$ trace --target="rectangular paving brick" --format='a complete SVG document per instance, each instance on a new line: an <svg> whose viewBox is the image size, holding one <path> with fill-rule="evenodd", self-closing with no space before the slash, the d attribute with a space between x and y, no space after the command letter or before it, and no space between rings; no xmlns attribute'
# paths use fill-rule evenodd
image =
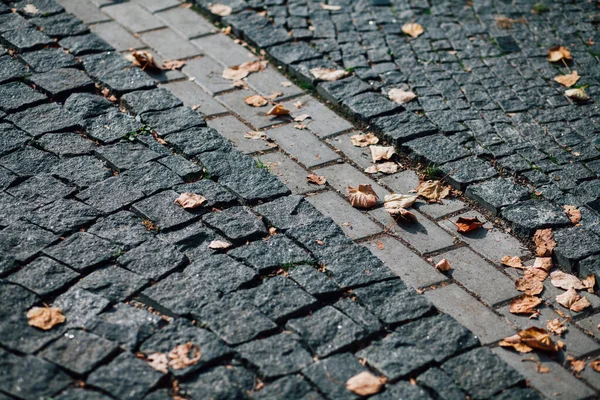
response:
<svg viewBox="0 0 600 400"><path fill-rule="evenodd" d="M216 28L194 11L190 9L179 6L155 14L172 29L185 38L189 39L209 34L217 29Z"/></svg>
<svg viewBox="0 0 600 400"><path fill-rule="evenodd" d="M520 354L511 350L498 347L492 350L511 366L523 375L527 377L530 385L541 392L547 399L566 400L577 400L589 398L595 395L594 391L576 378L549 357L539 353L535 352L524 354ZM551 372L542 374L536 371L537 365L535 362L523 362L523 360L532 358L541 362L543 366L548 367Z"/></svg>
<svg viewBox="0 0 600 400"><path fill-rule="evenodd" d="M236 90L236 91L220 95L215 98L227 107L232 112L241 117L246 122L250 124L256 130L266 128L284 123L286 121L280 117L268 116L264 115L269 111L269 106L259 107L253 107L245 103L244 99L249 96L256 95L256 92L249 90Z"/></svg>
<svg viewBox="0 0 600 400"><path fill-rule="evenodd" d="M384 226L389 227L389 231L411 245L419 252L423 254L434 252L450 247L454 244L453 238L431 221L417 211L411 210L417 219L417 223L399 223L395 221L385 209L381 208L369 212L372 216L381 222Z"/></svg>
<svg viewBox="0 0 600 400"><path fill-rule="evenodd" d="M206 116L210 117L226 113L228 112L226 108L216 101L196 83L188 80L180 81L168 83L160 86L166 88L181 100L187 107L195 107L196 110Z"/></svg>
<svg viewBox="0 0 600 400"><path fill-rule="evenodd" d="M202 57L189 60L187 61L182 70L184 74L194 79L194 82L198 84L213 96L220 93L234 89L232 85L232 81L224 79L222 76L224 67L209 57Z"/></svg>
<svg viewBox="0 0 600 400"><path fill-rule="evenodd" d="M482 344L488 344L496 342L516 333L514 329L480 302L465 291L456 284L449 285L425 292L425 296L441 311L450 315L477 335Z"/></svg>
<svg viewBox="0 0 600 400"><path fill-rule="evenodd" d="M313 133L322 138L337 134L354 127L348 121L340 117L326 106L315 98L310 96L305 96L298 99L293 99L283 104L290 110L293 117L304 114L310 115L311 119L304 122ZM303 104L300 108L295 107L294 104L299 101Z"/></svg>
<svg viewBox="0 0 600 400"><path fill-rule="evenodd" d="M577 325L586 330L596 337L596 339L600 340L600 311L588 317L583 319L576 322Z"/></svg>
<svg viewBox="0 0 600 400"><path fill-rule="evenodd" d="M139 5L132 2L127 2L111 5L102 8L102 11L109 15L114 20L127 29L135 33L147 31L160 28L165 26L165 24Z"/></svg>
<svg viewBox="0 0 600 400"><path fill-rule="evenodd" d="M170 60L191 58L202 54L201 50L191 44L169 28L156 30L140 34L140 39L149 46L154 49L166 59Z"/></svg>
<svg viewBox="0 0 600 400"><path fill-rule="evenodd" d="M448 272L453 278L470 291L476 294L486 303L492 306L518 296L522 293L515 289L513 280L499 271L494 267L467 247L461 248L442 253L434 258L435 263L439 262L443 258L447 259L452 267L452 270Z"/></svg>
<svg viewBox="0 0 600 400"><path fill-rule="evenodd" d="M456 227L452 222L455 222L460 216L465 217L476 217L481 221L485 221L485 217L476 211L470 211L455 217L450 218L451 222L447 220L440 221L439 225L466 243L474 250L494 263L500 263L500 261L505 255L518 256L524 256L528 254L527 249L523 247L519 241L510 235L495 228L491 229L481 229L465 234L456 233ZM484 227L487 227L492 225L488 225Z"/></svg>
<svg viewBox="0 0 600 400"><path fill-rule="evenodd" d="M302 130L294 128L293 123L274 128L266 132L269 138L273 139L277 144L306 167L311 168L326 163L337 160L339 156L323 143L317 137L307 130Z"/></svg>
<svg viewBox="0 0 600 400"><path fill-rule="evenodd" d="M304 93L300 88L293 84L290 86L282 86L281 82L288 82L290 81L273 68L270 64L266 69L260 72L250 74L247 79L248 85L260 94L264 96L268 96L278 92L283 94L275 99L276 102L280 102L294 96L300 95ZM289 108L293 113L295 107Z"/></svg>
<svg viewBox="0 0 600 400"><path fill-rule="evenodd" d="M465 203L457 199L443 199L443 204L437 203L433 203L419 202L415 204L415 208L434 219L438 219L452 213L457 212L462 210L466 207Z"/></svg>
<svg viewBox="0 0 600 400"><path fill-rule="evenodd" d="M266 140L258 139L257 140L245 138L244 134L252 130L245 125L238 119L234 116L229 115L207 121L207 124L218 131L223 136L233 143L239 150L247 154L270 150Z"/></svg>
<svg viewBox="0 0 600 400"><path fill-rule="evenodd" d="M381 182L386 185L395 193L403 194L407 194L418 186L419 182L419 178L415 172L411 170L404 170L406 171L401 171L394 174L385 176L380 179Z"/></svg>
<svg viewBox="0 0 600 400"><path fill-rule="evenodd" d="M318 186L307 182L306 177L310 174L306 170L294 161L288 156L281 152L274 152L258 156L255 157L268 166L269 170L273 175L277 176L279 180L289 187L293 194L303 194L320 191L325 189L325 186Z"/></svg>
<svg viewBox="0 0 600 400"><path fill-rule="evenodd" d="M356 240L377 234L383 230L367 216L368 215L352 207L346 200L342 198L336 193L329 191L314 195L306 198L317 210L333 219L351 239Z"/></svg>
<svg viewBox="0 0 600 400"><path fill-rule="evenodd" d="M363 244L368 247L370 251L380 259L406 283L416 289L427 287L447 280L449 279L395 238L388 236L383 236L369 241Z"/></svg>
<svg viewBox="0 0 600 400"><path fill-rule="evenodd" d="M353 145L350 138L354 135L360 134L363 132L353 131L348 133L327 139L326 142L342 152L346 157L363 169L365 169L373 165L372 161L371 152L368 147L358 147Z"/></svg>
<svg viewBox="0 0 600 400"><path fill-rule="evenodd" d="M154 13L165 10L171 8L179 6L180 2L176 0L131 0L152 13ZM193 12L192 9L188 11Z"/></svg>
<svg viewBox="0 0 600 400"><path fill-rule="evenodd" d="M143 43L135 37L119 24L113 21L109 22L91 25L90 30L95 33L119 52L127 50L131 48L136 49L140 49L146 47Z"/></svg>
<svg viewBox="0 0 600 400"><path fill-rule="evenodd" d="M71 13L81 20L86 24L91 24L111 20L108 16L87 0L58 0L57 2L64 7L67 12Z"/></svg>
<svg viewBox="0 0 600 400"><path fill-rule="evenodd" d="M358 187L359 184L370 184L377 195L381 204L385 195L390 193L383 187L354 167L350 164L344 163L329 166L316 170L315 173L326 177L328 183L345 196L347 186Z"/></svg>
<svg viewBox="0 0 600 400"><path fill-rule="evenodd" d="M233 39L222 33L218 33L218 34L207 36L192 40L191 43L192 43L200 48L208 55L224 66L230 67L239 65L246 62L257 60L257 57L252 54L248 49L235 43Z"/></svg>

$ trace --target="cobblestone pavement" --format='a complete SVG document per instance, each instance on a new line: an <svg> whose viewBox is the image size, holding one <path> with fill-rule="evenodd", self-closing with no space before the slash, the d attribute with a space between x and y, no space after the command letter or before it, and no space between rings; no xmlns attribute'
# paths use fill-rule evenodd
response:
<svg viewBox="0 0 600 400"><path fill-rule="evenodd" d="M0 111L0 256L2 315L0 322L0 398L110 399L170 399L176 393L198 399L338 399L359 398L345 389L346 379L366 369L389 379L384 391L372 399L503 399L536 398L583 399L598 396L598 375L588 367L577 378L570 371L567 356L585 359L600 352L599 297L585 292L592 305L587 312L572 315L563 339L567 349L554 358L516 353L499 348L496 342L522 328L556 318L555 288L546 286L539 322L509 314L507 303L520 294L514 288L514 275L500 267L499 259L506 254L532 257L518 240L495 228L459 238L450 220L477 213L457 198L440 205L418 204L418 224L409 228L394 226L381 206L366 214L351 207L340 194L348 184L372 183L380 195L414 189L419 178L409 169L387 177L363 175L369 156L348 143L354 127L294 85L281 87L285 78L272 66L248 77L249 90L235 90L220 77L223 69L256 57L177 1L59 1L36 0L0 6ZM286 121L268 118L242 102L252 92L268 95L280 90L293 113L310 113L309 131L295 130ZM129 48L148 48L160 59L188 59L182 71L148 75L117 54ZM200 361L186 368L158 372L144 358L190 342L200 347ZM32 306L46 304L63 309L67 322L45 332L27 325L26 313ZM200 211L188 212L172 203L181 192L202 193L209 201ZM263 141L243 138L249 129L262 129L280 148L271 148ZM305 179L310 170L327 177L326 187L310 186ZM450 260L455 270L442 274L432 267L441 257ZM228 250L211 250L207 245L216 238L234 244ZM551 369L548 374L537 373L532 357ZM99 94L106 87L120 108ZM40 13L29 15L31 2ZM291 106L302 100L301 110Z"/></svg>

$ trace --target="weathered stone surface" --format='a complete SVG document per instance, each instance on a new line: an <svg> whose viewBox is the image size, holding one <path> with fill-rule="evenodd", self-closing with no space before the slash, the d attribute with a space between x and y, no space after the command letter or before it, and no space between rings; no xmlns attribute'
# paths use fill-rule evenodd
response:
<svg viewBox="0 0 600 400"><path fill-rule="evenodd" d="M142 220L133 213L128 211L121 211L102 218L98 219L96 223L87 230L87 232L119 244L126 248L137 246L153 236L142 224Z"/></svg>
<svg viewBox="0 0 600 400"><path fill-rule="evenodd" d="M24 108L33 106L44 101L45 97L40 93L21 82L11 82L0 85L0 109L6 112L13 112Z"/></svg>
<svg viewBox="0 0 600 400"><path fill-rule="evenodd" d="M183 253L179 252L175 246L166 243L157 239L152 238L139 245L118 258L117 263L127 269L148 279L158 281L173 271L182 267L187 263L187 259Z"/></svg>
<svg viewBox="0 0 600 400"><path fill-rule="evenodd" d="M171 229L198 219L207 211L201 208L197 209L184 209L173 201L180 196L177 192L170 190L159 193L134 204L132 208L138 215L153 222L159 229Z"/></svg>
<svg viewBox="0 0 600 400"><path fill-rule="evenodd" d="M27 219L35 224L58 234L64 234L69 233L87 224L97 218L99 214L95 209L75 200L65 199L57 199L51 203L35 210Z"/></svg>
<svg viewBox="0 0 600 400"><path fill-rule="evenodd" d="M317 393L311 385L300 375L290 375L279 379L269 384L265 387L252 393L252 398L258 400L277 400L281 398L299 399L306 400L311 399L318 400L322 400L321 395Z"/></svg>
<svg viewBox="0 0 600 400"><path fill-rule="evenodd" d="M64 315L68 316L66 322L66 326L70 328L84 328L87 322L103 311L109 304L108 300L100 296L87 291L74 288L72 288L55 299L54 305L63 311Z"/></svg>
<svg viewBox="0 0 600 400"><path fill-rule="evenodd" d="M122 172L125 170L130 169L141 164L155 160L159 158L160 154L140 144L124 142L120 142L115 144L99 147L95 152L109 167L118 172Z"/></svg>
<svg viewBox="0 0 600 400"><path fill-rule="evenodd" d="M11 57L7 55L2 55L0 58L0 83L3 83L23 78L28 72L27 67L15 60Z"/></svg>
<svg viewBox="0 0 600 400"><path fill-rule="evenodd" d="M58 37L73 36L88 33L89 31L88 27L85 25L78 19L72 15L67 13L63 13L56 15L31 18L29 21L43 30L44 33L52 37Z"/></svg>
<svg viewBox="0 0 600 400"><path fill-rule="evenodd" d="M128 298L149 282L141 276L116 266L109 266L102 269L96 270L78 282L75 287L80 288L99 295L106 298L112 302L116 302L123 301Z"/></svg>
<svg viewBox="0 0 600 400"><path fill-rule="evenodd" d="M467 158L447 163L440 167L441 170L444 175L448 175L447 180L451 185L457 189L464 191L468 185L495 177L497 174L495 168L490 165L490 163L475 157L469 157Z"/></svg>
<svg viewBox="0 0 600 400"><path fill-rule="evenodd" d="M341 289L333 280L324 273L321 272L311 265L299 265L291 268L288 272L291 279L313 296L325 296L339 292Z"/></svg>
<svg viewBox="0 0 600 400"><path fill-rule="evenodd" d="M61 290L73 281L79 274L52 259L43 256L36 259L27 265L22 269L13 274L8 277L8 281L18 284L39 295L42 296Z"/></svg>
<svg viewBox="0 0 600 400"><path fill-rule="evenodd" d="M341 354L332 356L314 363L303 370L302 374L323 393L329 398L334 399L356 399L360 397L354 393L346 390L346 381L350 378L366 370L351 353L343 353Z"/></svg>
<svg viewBox="0 0 600 400"><path fill-rule="evenodd" d="M532 233L537 229L563 226L571 223L563 210L544 200L538 201L531 200L506 207L502 212L502 216L514 225L517 230L522 233L527 235Z"/></svg>
<svg viewBox="0 0 600 400"><path fill-rule="evenodd" d="M573 270L579 260L600 252L600 237L581 226L553 230L554 235L557 245L554 252L559 265L568 270Z"/></svg>
<svg viewBox="0 0 600 400"><path fill-rule="evenodd" d="M281 196L288 195L291 191L275 177L264 169L254 168L250 169L241 169L236 173L223 176L220 178L219 183L228 188L236 194L248 202L255 203L259 201L268 201Z"/></svg>
<svg viewBox="0 0 600 400"><path fill-rule="evenodd" d="M63 47L69 50L71 54L78 56L95 53L107 52L114 51L114 48L94 33L90 33L90 34L67 37L60 40L59 44Z"/></svg>
<svg viewBox="0 0 600 400"><path fill-rule="evenodd" d="M267 231L262 221L247 208L241 207L232 207L217 213L210 213L203 217L203 221L205 224L221 233L230 240L236 242L242 242L263 237L267 235Z"/></svg>
<svg viewBox="0 0 600 400"><path fill-rule="evenodd" d="M495 214L499 214L502 208L511 205L527 200L529 196L529 192L525 189L518 185L514 184L510 181L502 178L498 178L474 185L470 185L466 191L466 195L473 199L490 211Z"/></svg>
<svg viewBox="0 0 600 400"><path fill-rule="evenodd" d="M63 198L69 195L73 192L74 188L67 185L47 174L39 174L28 179L17 186L8 189L8 193L34 206L43 206L50 203L55 200Z"/></svg>
<svg viewBox="0 0 600 400"><path fill-rule="evenodd" d="M16 113L7 118L17 126L23 130L36 137L45 133L54 132L72 131L79 126L78 122L74 116L69 113L63 108L54 103L50 104L45 104Z"/></svg>
<svg viewBox="0 0 600 400"><path fill-rule="evenodd" d="M112 175L107 167L99 160L92 156L82 156L80 157L75 157L62 160L51 168L49 172L56 176L81 188L85 188L108 178Z"/></svg>
<svg viewBox="0 0 600 400"><path fill-rule="evenodd" d="M67 96L72 92L79 91L90 91L94 89L93 81L82 71L72 68L57 68L50 71L34 74L27 78L38 88L53 98L63 98Z"/></svg>
<svg viewBox="0 0 600 400"><path fill-rule="evenodd" d="M174 190L180 193L188 192L200 194L208 200L205 204L206 207L224 207L232 205L237 202L237 198L229 191L217 183L209 179L205 178L195 182L183 184L175 187Z"/></svg>
<svg viewBox="0 0 600 400"><path fill-rule="evenodd" d="M1 34L3 40L7 45L7 47L23 51L41 48L53 44L53 40L47 35L37 29L28 26L26 28L10 30Z"/></svg>
<svg viewBox="0 0 600 400"><path fill-rule="evenodd" d="M356 95L373 90L370 85L355 77L351 77L332 82L321 82L317 87L317 92L335 104L341 103L343 101Z"/></svg>
<svg viewBox="0 0 600 400"><path fill-rule="evenodd" d="M596 278L596 282L600 280L600 255L594 255L596 256L591 256L584 259L579 262L579 270L580 276L586 277L592 274L594 274Z"/></svg>
<svg viewBox="0 0 600 400"><path fill-rule="evenodd" d="M354 96L343 101L343 105L347 107L354 116L366 120L399 110L401 106L376 93L363 93Z"/></svg>
<svg viewBox="0 0 600 400"><path fill-rule="evenodd" d="M185 268L183 274L203 282L208 286L210 286L224 293L233 292L248 284L257 278L258 274L252 269L236 261L227 255L221 254L214 254L195 261Z"/></svg>
<svg viewBox="0 0 600 400"><path fill-rule="evenodd" d="M320 219L320 213L309 203L300 196L287 196L268 203L255 207L256 211L265 218L268 223L276 228L284 230Z"/></svg>
<svg viewBox="0 0 600 400"><path fill-rule="evenodd" d="M412 140L404 145L416 155L432 163L438 164L442 164L468 156L469 152L447 138L440 134Z"/></svg>
<svg viewBox="0 0 600 400"><path fill-rule="evenodd" d="M105 262L114 257L119 247L107 240L106 240L86 232L77 232L58 244L43 251L48 255L68 265L78 271L85 270Z"/></svg>
<svg viewBox="0 0 600 400"><path fill-rule="evenodd" d="M465 398L465 394L460 388L448 375L438 368L433 367L429 369L417 377L417 383L434 392L441 400L462 400Z"/></svg>
<svg viewBox="0 0 600 400"><path fill-rule="evenodd" d="M0 232L0 246L3 254L10 254L14 260L25 261L44 249L59 238L58 236L48 231L30 223L24 220L16 220L10 225Z"/></svg>
<svg viewBox="0 0 600 400"><path fill-rule="evenodd" d="M121 97L121 103L129 112L135 115L153 111L161 111L175 108L183 105L183 103L166 89L158 89L146 91L139 91L126 94Z"/></svg>
<svg viewBox="0 0 600 400"><path fill-rule="evenodd" d="M309 263L314 260L309 254L284 235L274 235L265 240L256 241L232 250L227 254L235 258L243 261L251 266L261 272L267 271L276 267L287 267L293 264L304 263Z"/></svg>
<svg viewBox="0 0 600 400"><path fill-rule="evenodd" d="M177 107L172 109L161 111L152 111L144 112L142 116L143 122L152 128L160 137L165 136L175 132L183 131L189 129L197 127L206 126L203 118L198 113L187 107Z"/></svg>
<svg viewBox="0 0 600 400"><path fill-rule="evenodd" d="M380 393L372 397L370 397L374 400L391 400L396 399L419 400L428 400L432 399L426 390L418 386L406 381L401 381L391 385L386 385L386 390L382 393Z"/></svg>
<svg viewBox="0 0 600 400"><path fill-rule="evenodd" d="M195 397L201 398L228 399L243 398L249 390L253 388L255 381L255 376L245 368L236 365L231 367L219 366L205 372L190 380L181 383L182 388L189 393L193 393Z"/></svg>

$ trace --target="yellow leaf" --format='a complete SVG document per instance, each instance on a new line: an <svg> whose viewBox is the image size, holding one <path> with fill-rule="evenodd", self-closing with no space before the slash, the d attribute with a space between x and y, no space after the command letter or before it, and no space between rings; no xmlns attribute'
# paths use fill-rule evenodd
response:
<svg viewBox="0 0 600 400"><path fill-rule="evenodd" d="M580 77L577 72L578 71L573 71L569 74L563 75L559 75L554 78L555 81L566 87L570 87L574 85L580 78Z"/></svg>
<svg viewBox="0 0 600 400"><path fill-rule="evenodd" d="M58 308L42 307L33 307L28 311L26 315L28 319L28 324L37 328L44 330L48 330L52 329L56 325L64 323L66 319L64 315L62 314L62 310Z"/></svg>
<svg viewBox="0 0 600 400"><path fill-rule="evenodd" d="M411 91L405 91L401 89L391 89L388 93L388 97L393 101L398 104L404 104L409 102L413 100L417 97L416 94Z"/></svg>
<svg viewBox="0 0 600 400"><path fill-rule="evenodd" d="M534 350L530 347L523 343L522 342L520 336L517 334L512 336L503 339L503 340L499 342L499 345L503 347L513 347L513 348L521 353L528 353Z"/></svg>
<svg viewBox="0 0 600 400"><path fill-rule="evenodd" d="M414 38L416 38L421 35L424 31L423 27L419 24L415 23L409 23L402 26L402 32Z"/></svg>
<svg viewBox="0 0 600 400"><path fill-rule="evenodd" d="M358 208L371 208L377 204L377 196L371 186L366 184L359 184L358 188L356 188L349 186L346 188L346 192L347 196L350 201L352 206Z"/></svg>
<svg viewBox="0 0 600 400"><path fill-rule="evenodd" d="M559 349L556 343L553 342L549 334L545 329L541 328L533 327L520 331L518 334L521 339L521 342L525 344L530 347L544 351L555 352Z"/></svg>
<svg viewBox="0 0 600 400"><path fill-rule="evenodd" d="M349 72L345 70L334 69L328 68L314 68L310 69L310 73L315 77L324 81L336 81L345 77L349 75Z"/></svg>
<svg viewBox="0 0 600 400"><path fill-rule="evenodd" d="M199 207L207 201L207 199L201 195L187 192L180 195L174 202L180 206L185 209L193 209Z"/></svg>
<svg viewBox="0 0 600 400"><path fill-rule="evenodd" d="M379 392L386 381L385 378L378 377L367 371L364 371L348 379L346 383L346 389L361 396L366 396L374 394Z"/></svg>

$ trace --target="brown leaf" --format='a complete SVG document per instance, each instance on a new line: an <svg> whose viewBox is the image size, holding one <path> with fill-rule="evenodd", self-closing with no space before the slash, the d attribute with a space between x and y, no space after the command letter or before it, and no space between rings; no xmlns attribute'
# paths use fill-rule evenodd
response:
<svg viewBox="0 0 600 400"><path fill-rule="evenodd" d="M581 280L584 287L585 288L589 291L588 292L592 293L594 292L595 280L595 275L591 274L585 278Z"/></svg>
<svg viewBox="0 0 600 400"><path fill-rule="evenodd" d="M263 132L253 131L249 131L244 134L244 138L254 140L266 140L267 138L267 134Z"/></svg>
<svg viewBox="0 0 600 400"><path fill-rule="evenodd" d="M513 348L521 353L528 353L534 350L530 347L523 343L522 342L520 336L517 334L512 336L503 339L503 340L499 342L499 345L503 347L513 347Z"/></svg>
<svg viewBox="0 0 600 400"><path fill-rule="evenodd" d="M386 209L390 214L394 215L393 210L398 209L406 209L412 206L418 198L418 195L391 194L384 197L384 205Z"/></svg>
<svg viewBox="0 0 600 400"><path fill-rule="evenodd" d="M342 7L338 5L330 5L322 3L320 3L320 7L325 10L334 11L338 11L342 9Z"/></svg>
<svg viewBox="0 0 600 400"><path fill-rule="evenodd" d="M268 111L265 115L266 116L280 116L289 115L291 112L287 109L281 104L277 104Z"/></svg>
<svg viewBox="0 0 600 400"><path fill-rule="evenodd" d="M510 306L510 312L514 314L533 314L536 312L535 308L541 304L542 300L540 298L533 296L525 295L515 299L511 301Z"/></svg>
<svg viewBox="0 0 600 400"><path fill-rule="evenodd" d="M444 258L445 259L441 259L435 266L435 270L436 269L443 272L451 270L452 268L448 260Z"/></svg>
<svg viewBox="0 0 600 400"><path fill-rule="evenodd" d="M318 79L325 81L336 81L345 77L349 75L348 71L342 69L320 68L314 68L309 70L311 74Z"/></svg>
<svg viewBox="0 0 600 400"><path fill-rule="evenodd" d="M168 354L169 361L168 364L172 369L176 370L183 369L195 364L200 360L201 356L200 347L190 342L187 343L177 346L171 350Z"/></svg>
<svg viewBox="0 0 600 400"><path fill-rule="evenodd" d="M375 163L383 159L388 160L396 153L395 148L392 146L370 146L371 154L373 163Z"/></svg>
<svg viewBox="0 0 600 400"><path fill-rule="evenodd" d="M304 124L296 124L292 126L296 129L303 130L307 128L308 127Z"/></svg>
<svg viewBox="0 0 600 400"><path fill-rule="evenodd" d="M368 133L366 134L358 134L351 136L350 140L353 145L357 147L367 147L367 146L376 144L379 142L379 138L372 134L373 133Z"/></svg>
<svg viewBox="0 0 600 400"><path fill-rule="evenodd" d="M554 77L554 80L562 85L566 87L570 87L574 85L580 78L580 77L577 72L578 71L573 71L569 74L561 75Z"/></svg>
<svg viewBox="0 0 600 400"><path fill-rule="evenodd" d="M299 109L303 107L303 103L302 101L298 101L293 104L297 110L298 109Z"/></svg>
<svg viewBox="0 0 600 400"><path fill-rule="evenodd" d="M162 68L165 69L170 70L174 70L181 69L186 63L186 61L182 60L168 60L163 62Z"/></svg>
<svg viewBox="0 0 600 400"><path fill-rule="evenodd" d="M507 266L519 269L525 269L525 267L522 262L521 258L516 256L504 256L501 260L502 264Z"/></svg>
<svg viewBox="0 0 600 400"><path fill-rule="evenodd" d="M584 370L585 368L585 361L583 360L578 360L571 356L567 356L567 359L570 363L571 367L576 374L577 374Z"/></svg>
<svg viewBox="0 0 600 400"><path fill-rule="evenodd" d="M207 199L201 195L187 192L180 195L174 202L180 206L185 209L193 209L199 207L207 201Z"/></svg>
<svg viewBox="0 0 600 400"><path fill-rule="evenodd" d="M323 185L326 183L326 179L324 176L320 176L315 174L309 174L306 179L310 183L311 183L319 185Z"/></svg>
<svg viewBox="0 0 600 400"><path fill-rule="evenodd" d="M559 336L563 334L567 329L567 326L565 325L567 321L565 318L565 320L561 322L558 318L555 318L555 319L547 321L546 327L550 332Z"/></svg>
<svg viewBox="0 0 600 400"><path fill-rule="evenodd" d="M437 181L425 181L420 183L416 190L417 194L431 201L439 201L444 198L448 196L450 192L450 188L448 186L444 186L441 182L436 180Z"/></svg>
<svg viewBox="0 0 600 400"><path fill-rule="evenodd" d="M387 174L393 174L397 172L399 167L397 163L393 162L384 162L384 163L373 165L369 167L364 170L365 173L373 174L379 172Z"/></svg>
<svg viewBox="0 0 600 400"><path fill-rule="evenodd" d="M584 297L579 294L572 286L566 292L560 295L556 296L556 301L563 306L575 312L580 312L591 305L589 301Z"/></svg>
<svg viewBox="0 0 600 400"><path fill-rule="evenodd" d="M411 91L405 91L401 89L395 88L396 89L391 89L388 93L388 97L394 102L398 104L405 104L413 100L417 97L416 94Z"/></svg>
<svg viewBox="0 0 600 400"><path fill-rule="evenodd" d="M575 289L580 290L592 288L596 281L593 278L585 281L585 283L578 278L573 275L565 273L559 270L551 272L551 283L555 286L567 290L572 287Z"/></svg>
<svg viewBox="0 0 600 400"><path fill-rule="evenodd" d="M528 295L536 295L542 292L544 287L542 282L532 275L527 275L529 276L524 276L515 282L515 286L517 290L523 292Z"/></svg>
<svg viewBox="0 0 600 400"><path fill-rule="evenodd" d="M381 250L385 249L385 245L382 242L378 241L376 243L375 241L376 247L380 250Z"/></svg>
<svg viewBox="0 0 600 400"><path fill-rule="evenodd" d="M423 27L419 24L415 23L409 23L402 26L402 32L414 38L416 38L421 35L424 31Z"/></svg>
<svg viewBox="0 0 600 400"><path fill-rule="evenodd" d="M589 364L592 369L597 372L600 372L600 359L597 359L592 361L591 360L590 364Z"/></svg>
<svg viewBox="0 0 600 400"><path fill-rule="evenodd" d="M581 211L576 206L565 205L563 208L568 217L571 221L574 224L578 224L581 220L582 216L581 215Z"/></svg>
<svg viewBox="0 0 600 400"><path fill-rule="evenodd" d="M225 5L217 3L210 5L209 9L211 13L222 17L231 15L232 11L232 7Z"/></svg>
<svg viewBox="0 0 600 400"><path fill-rule="evenodd" d="M139 67L143 70L156 71L160 71L161 69L156 63L152 54L148 51L142 50L134 51L125 57L128 59L135 65Z"/></svg>
<svg viewBox="0 0 600 400"><path fill-rule="evenodd" d="M572 60L572 55L569 49L564 46L555 46L551 48L550 49L548 53L548 61L553 62L557 62L563 60L563 59L568 60Z"/></svg>
<svg viewBox="0 0 600 400"><path fill-rule="evenodd" d="M158 352L159 353L154 353L147 356L146 361L149 365L149 366L158 371L165 374L168 373L168 359L166 354Z"/></svg>
<svg viewBox="0 0 600 400"><path fill-rule="evenodd" d="M305 114L301 114L303 115L296 116L294 119L295 122L302 122L307 119L312 117L309 116L311 115Z"/></svg>
<svg viewBox="0 0 600 400"><path fill-rule="evenodd" d="M457 232L462 233L467 233L475 230L483 226L485 224L480 221L475 217L459 217L455 223L457 227Z"/></svg>
<svg viewBox="0 0 600 400"><path fill-rule="evenodd" d="M519 332L518 335L521 339L521 342L532 348L550 352L555 352L559 350L558 345L551 340L549 333L545 329L536 327L531 327L526 329Z"/></svg>
<svg viewBox="0 0 600 400"><path fill-rule="evenodd" d="M214 241L211 241L208 247L212 249L226 249L232 246L232 244L228 242L224 241L216 240L212 240Z"/></svg>
<svg viewBox="0 0 600 400"><path fill-rule="evenodd" d="M550 257L536 257L533 265L532 268L544 270L544 271L549 272L552 268L552 258Z"/></svg>
<svg viewBox="0 0 600 400"><path fill-rule="evenodd" d="M583 88L578 88L574 89L569 89L565 91L565 95L571 99L577 102L588 102L586 101L590 100L590 96L587 93Z"/></svg>
<svg viewBox="0 0 600 400"><path fill-rule="evenodd" d="M269 103L268 102L265 98L259 95L251 95L253 96L249 96L244 99L245 103L251 106L256 107L262 107Z"/></svg>
<svg viewBox="0 0 600 400"><path fill-rule="evenodd" d="M553 250L556 246L556 243L554 239L553 233L551 228L547 228L545 229L540 229L535 232L533 239L536 246L536 252L539 257L551 257Z"/></svg>
<svg viewBox="0 0 600 400"><path fill-rule="evenodd" d="M252 61L246 62L240 65L228 68L224 70L222 75L224 79L239 81L247 76L252 73L257 72L263 71L267 65L267 61L255 60L257 61Z"/></svg>
<svg viewBox="0 0 600 400"><path fill-rule="evenodd" d="M28 324L37 328L44 330L48 330L52 329L56 325L64 323L66 319L62 312L61 308L49 307L33 307L28 311L26 315L28 319Z"/></svg>
<svg viewBox="0 0 600 400"><path fill-rule="evenodd" d="M346 188L346 192L347 196L350 201L352 206L358 208L371 208L377 204L377 196L375 192L370 185L366 184L359 184L358 188L356 188L349 186Z"/></svg>
<svg viewBox="0 0 600 400"><path fill-rule="evenodd" d="M366 396L374 394L379 392L386 381L386 378L378 377L367 371L364 371L348 379L346 383L346 389L361 396Z"/></svg>

